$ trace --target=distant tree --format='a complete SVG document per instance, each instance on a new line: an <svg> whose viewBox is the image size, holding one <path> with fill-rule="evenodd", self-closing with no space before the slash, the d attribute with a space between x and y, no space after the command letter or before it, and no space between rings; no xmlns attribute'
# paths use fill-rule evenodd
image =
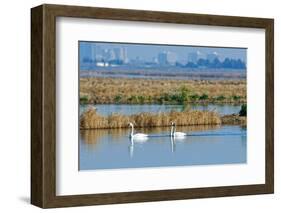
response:
<svg viewBox="0 0 281 213"><path fill-rule="evenodd" d="M225 68L231 68L231 60L229 58L225 58L223 62L222 63L222 67Z"/></svg>
<svg viewBox="0 0 281 213"><path fill-rule="evenodd" d="M197 65L203 67L208 67L210 64L209 60L207 59L200 58L197 62Z"/></svg>
<svg viewBox="0 0 281 213"><path fill-rule="evenodd" d="M180 67L184 67L184 65L177 61L175 64L175 66Z"/></svg>
<svg viewBox="0 0 281 213"><path fill-rule="evenodd" d="M221 63L219 59L217 58L216 57L210 65L212 68L221 68Z"/></svg>
<svg viewBox="0 0 281 213"><path fill-rule="evenodd" d="M245 69L246 67L245 63L240 59L239 58L236 62L236 67L239 69Z"/></svg>
<svg viewBox="0 0 281 213"><path fill-rule="evenodd" d="M115 59L112 60L111 61L110 59L109 64L116 65L122 65L123 64L123 60Z"/></svg>
<svg viewBox="0 0 281 213"><path fill-rule="evenodd" d="M84 57L82 60L83 63L92 63L94 61L92 59L88 57Z"/></svg>
<svg viewBox="0 0 281 213"><path fill-rule="evenodd" d="M192 62L188 62L185 66L189 68L197 68L198 67L197 64L196 64Z"/></svg>

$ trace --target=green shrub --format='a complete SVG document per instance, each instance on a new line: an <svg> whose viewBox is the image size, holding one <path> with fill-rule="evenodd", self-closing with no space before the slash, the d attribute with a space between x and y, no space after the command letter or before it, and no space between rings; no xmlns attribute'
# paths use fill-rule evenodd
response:
<svg viewBox="0 0 281 213"><path fill-rule="evenodd" d="M207 100L208 99L208 95L204 93L205 94L202 94L199 98L199 100Z"/></svg>
<svg viewBox="0 0 281 213"><path fill-rule="evenodd" d="M190 95L189 98L193 101L197 101L199 99L199 95L197 94L192 94L194 95Z"/></svg>
<svg viewBox="0 0 281 213"><path fill-rule="evenodd" d="M122 96L121 95L117 95L114 97L114 101L118 103L122 100Z"/></svg>
<svg viewBox="0 0 281 213"><path fill-rule="evenodd" d="M88 103L88 96L81 96L80 99L80 104L84 104Z"/></svg>
<svg viewBox="0 0 281 213"><path fill-rule="evenodd" d="M239 112L239 116L247 116L247 104L243 104L241 107L240 111Z"/></svg>
<svg viewBox="0 0 281 213"><path fill-rule="evenodd" d="M137 101L137 96L133 95L131 96L127 99L130 103L136 103Z"/></svg>
<svg viewBox="0 0 281 213"><path fill-rule="evenodd" d="M139 103L143 104L145 100L145 97L143 96L139 96L137 97L138 103Z"/></svg>
<svg viewBox="0 0 281 213"><path fill-rule="evenodd" d="M232 98L234 101L239 101L241 98L241 96L233 95Z"/></svg>
<svg viewBox="0 0 281 213"><path fill-rule="evenodd" d="M217 97L216 96L216 100L221 101L225 100L225 96L221 95Z"/></svg>
<svg viewBox="0 0 281 213"><path fill-rule="evenodd" d="M153 101L153 100L152 96L148 96L147 99L148 103L152 103Z"/></svg>
<svg viewBox="0 0 281 213"><path fill-rule="evenodd" d="M171 95L170 95L167 93L165 93L163 97L164 100L168 102L171 101Z"/></svg>
<svg viewBox="0 0 281 213"><path fill-rule="evenodd" d="M175 102L179 102L179 96L177 94L174 94L170 95L170 97L171 101Z"/></svg>

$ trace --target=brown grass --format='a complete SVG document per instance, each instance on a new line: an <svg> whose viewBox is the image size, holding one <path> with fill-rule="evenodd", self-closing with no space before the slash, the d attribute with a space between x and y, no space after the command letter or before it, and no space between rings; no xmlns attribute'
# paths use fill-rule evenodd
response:
<svg viewBox="0 0 281 213"><path fill-rule="evenodd" d="M93 108L89 109L82 114L80 118L80 129L96 129L119 128L127 128L129 122L133 122L136 127L153 127L170 126L171 121L175 122L178 126L201 125L217 125L221 124L221 120L219 115L215 112L209 111L192 111L160 113L142 113L131 115L127 115L113 114L107 117L99 115L95 109Z"/></svg>
<svg viewBox="0 0 281 213"><path fill-rule="evenodd" d="M222 124L240 125L245 126L247 125L247 117L245 116L240 116L237 114L233 114L229 115L225 115L221 117L221 120Z"/></svg>
<svg viewBox="0 0 281 213"><path fill-rule="evenodd" d="M84 97L86 103L102 104L123 103L135 103L139 104L146 103L158 103L161 101L171 102L173 96L179 96L183 90L188 97L184 102L205 102L228 103L246 103L246 80L214 80L210 81L206 80L183 80L147 79L103 78L80 78L80 97ZM207 95L208 99L200 99L199 96Z"/></svg>

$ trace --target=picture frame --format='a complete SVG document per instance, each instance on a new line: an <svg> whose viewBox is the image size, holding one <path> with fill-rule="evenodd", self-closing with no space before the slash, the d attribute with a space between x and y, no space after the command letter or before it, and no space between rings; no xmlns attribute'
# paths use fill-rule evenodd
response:
<svg viewBox="0 0 281 213"><path fill-rule="evenodd" d="M149 11L103 8L45 4L31 9L31 203L36 206L43 208L48 208L125 203L160 201L200 198L219 197L244 195L265 194L274 193L274 19L211 15ZM88 19L109 20L152 23L164 23L185 25L208 26L265 29L265 134L265 183L261 184L252 184L225 186L168 189L122 192L97 193L91 194L61 195L56 195L57 184L56 180L57 170L56 134L58 134L58 130L56 127L56 120L58 113L56 110L56 89L59 87L56 84L56 65L58 62L56 56L56 19L59 17L66 17Z"/></svg>

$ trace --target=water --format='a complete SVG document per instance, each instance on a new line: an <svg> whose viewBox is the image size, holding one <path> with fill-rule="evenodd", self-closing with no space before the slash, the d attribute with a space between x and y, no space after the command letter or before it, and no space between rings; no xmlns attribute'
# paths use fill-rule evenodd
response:
<svg viewBox="0 0 281 213"><path fill-rule="evenodd" d="M205 105L201 104L177 105L162 105L154 104L149 105L147 104L143 105L139 105L113 104L107 104L101 105L103 104L92 105L88 104L90 105L80 105L80 113L82 113L90 106L94 106L97 108L97 112L103 116L107 116L113 113L117 113L127 115L135 114L143 112L149 112L156 113L158 112L183 111L187 109L205 111L215 111L219 113L221 115L237 113L240 111L241 107L240 105L222 104L223 105L215 104L209 104Z"/></svg>
<svg viewBox="0 0 281 213"><path fill-rule="evenodd" d="M198 126L194 127L177 127L177 131L186 132L190 135L182 139L172 139L169 136L170 127L142 129L137 129L137 131L152 135L148 140L144 141L130 140L128 136L130 129L84 130L80 130L79 157L79 170L86 170L107 169L130 168L157 167L180 166L203 165L247 163L247 136L245 128L238 126Z"/></svg>
<svg viewBox="0 0 281 213"><path fill-rule="evenodd" d="M136 66L130 67L126 66L118 67L95 67L87 66L81 67L80 76L82 78L96 77L109 78L124 78L128 79L132 78L137 79L160 79L197 80L246 80L246 70L242 69L216 69L208 68L207 70L204 68L190 68L168 67L164 68L164 67L159 68L153 67L134 67Z"/></svg>

